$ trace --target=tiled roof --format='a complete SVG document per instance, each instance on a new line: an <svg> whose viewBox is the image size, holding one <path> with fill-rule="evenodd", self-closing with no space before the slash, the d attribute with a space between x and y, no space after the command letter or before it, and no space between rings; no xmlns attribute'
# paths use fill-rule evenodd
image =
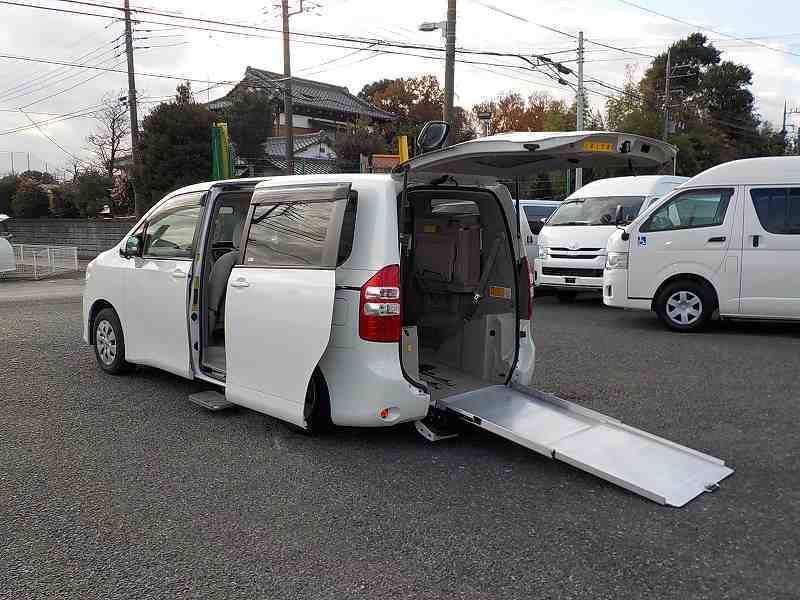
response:
<svg viewBox="0 0 800 600"><path fill-rule="evenodd" d="M293 138L294 154L298 153L312 146L330 142L327 135L322 131L317 132L304 134L295 134ZM283 135L276 137L269 137L263 145L265 155L271 156L285 155L286 149L286 139Z"/></svg>
<svg viewBox="0 0 800 600"><path fill-rule="evenodd" d="M382 121L391 121L397 119L396 115L382 110L350 93L346 87L296 77L292 77L292 96L295 107L307 107L334 111L358 117L367 117L373 120ZM283 92L285 83L281 74L247 66L243 80L238 85L257 87L267 92ZM218 109L227 103L227 96L207 103L210 109Z"/></svg>

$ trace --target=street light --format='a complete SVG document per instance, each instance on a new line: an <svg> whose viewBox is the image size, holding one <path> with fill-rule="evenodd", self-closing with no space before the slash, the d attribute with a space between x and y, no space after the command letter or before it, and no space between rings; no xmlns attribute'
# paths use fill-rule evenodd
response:
<svg viewBox="0 0 800 600"><path fill-rule="evenodd" d="M441 30L443 39L446 39L447 25L447 21L443 21L439 22L424 22L418 26L419 31L428 32L432 32L437 30Z"/></svg>

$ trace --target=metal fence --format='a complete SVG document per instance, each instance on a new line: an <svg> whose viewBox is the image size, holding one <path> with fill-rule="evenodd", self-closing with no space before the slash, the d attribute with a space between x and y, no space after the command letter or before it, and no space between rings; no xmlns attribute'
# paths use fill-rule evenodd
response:
<svg viewBox="0 0 800 600"><path fill-rule="evenodd" d="M11 278L40 279L78 270L78 248L74 246L56 246L32 244L12 244L14 251L16 266L16 271L0 274L0 278L4 277Z"/></svg>

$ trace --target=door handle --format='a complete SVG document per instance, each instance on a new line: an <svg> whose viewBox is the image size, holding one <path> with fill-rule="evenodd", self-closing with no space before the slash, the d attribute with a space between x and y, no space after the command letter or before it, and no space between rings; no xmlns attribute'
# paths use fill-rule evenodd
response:
<svg viewBox="0 0 800 600"><path fill-rule="evenodd" d="M708 239L709 244L710 243L723 243L727 240L725 236L720 236L718 237L712 237Z"/></svg>
<svg viewBox="0 0 800 600"><path fill-rule="evenodd" d="M171 276L176 279L182 279L187 277L187 272L179 268L175 268L171 273Z"/></svg>
<svg viewBox="0 0 800 600"><path fill-rule="evenodd" d="M250 286L249 282L244 278L240 277L235 280L232 281L230 285L235 288L245 288Z"/></svg>
<svg viewBox="0 0 800 600"><path fill-rule="evenodd" d="M759 247L760 241L760 236L758 235L753 235L752 238L752 246L755 248Z"/></svg>

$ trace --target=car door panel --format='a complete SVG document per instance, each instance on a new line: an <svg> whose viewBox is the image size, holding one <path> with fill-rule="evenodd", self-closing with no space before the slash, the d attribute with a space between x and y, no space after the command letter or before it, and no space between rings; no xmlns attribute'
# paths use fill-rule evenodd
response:
<svg viewBox="0 0 800 600"><path fill-rule="evenodd" d="M800 318L800 244L800 187L759 187L746 188L744 195L744 228L742 252L741 304L741 314L747 316ZM756 208L757 201L761 209L761 216Z"/></svg>
<svg viewBox="0 0 800 600"><path fill-rule="evenodd" d="M275 183L255 187L241 261L232 270L227 289L225 325L226 349L226 397L232 402L282 419L300 426L305 426L304 404L308 383L329 342L333 317L339 239L345 207L350 193L350 183L285 186Z"/></svg>

